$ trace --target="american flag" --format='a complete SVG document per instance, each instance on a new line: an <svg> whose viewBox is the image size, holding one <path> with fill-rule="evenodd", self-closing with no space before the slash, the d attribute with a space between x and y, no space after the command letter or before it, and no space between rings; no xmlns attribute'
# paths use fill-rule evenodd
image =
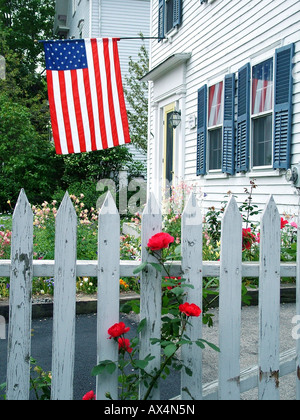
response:
<svg viewBox="0 0 300 420"><path fill-rule="evenodd" d="M57 154L67 154L94 151L121 145L130 142L128 123L121 74L118 50L118 38L104 39L90 39L47 41L44 44L46 64L49 103L53 136Z"/></svg>
<svg viewBox="0 0 300 420"><path fill-rule="evenodd" d="M222 115L223 93L223 82L219 82L209 88L209 92L208 121L208 126L214 126L220 124L222 124Z"/></svg>
<svg viewBox="0 0 300 420"><path fill-rule="evenodd" d="M253 67L252 82L252 114L257 114L261 112L265 112L272 109L273 93L273 63L272 59L263 62Z"/></svg>

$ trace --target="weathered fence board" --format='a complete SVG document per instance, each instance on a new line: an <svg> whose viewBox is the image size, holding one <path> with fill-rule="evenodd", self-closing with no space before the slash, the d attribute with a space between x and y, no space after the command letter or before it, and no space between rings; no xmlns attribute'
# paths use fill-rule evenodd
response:
<svg viewBox="0 0 300 420"><path fill-rule="evenodd" d="M190 303L194 303L202 308L202 258L198 258L202 253L202 215L194 194L191 194L188 201L182 216L182 235L181 239L182 259L182 275L188 285L194 286L186 289L186 301ZM193 399L198 400L202 399L202 352L201 348L195 344L183 346L181 350L183 364L193 371L193 375L189 376L183 368L181 378L181 391L182 399ZM202 315L197 318L192 318L186 328L186 335L193 341L202 338ZM193 362L197 360L197 365Z"/></svg>
<svg viewBox="0 0 300 420"><path fill-rule="evenodd" d="M146 269L141 273L140 282L140 320L146 320L146 327L140 332L140 359L143 359L151 353L156 358L148 364L147 371L151 372L155 368L159 369L160 365L160 353L161 349L159 344L151 345L150 338L160 338L161 322L161 274L149 264ZM162 230L162 217L160 209L154 195L150 194L148 201L142 215L142 235L141 239L142 243L142 262L147 261L157 263L156 257L150 254L147 249L147 245L150 237ZM159 384L151 394L149 399L160 399L160 389ZM143 399L147 390L142 382L139 393L141 399Z"/></svg>
<svg viewBox="0 0 300 420"><path fill-rule="evenodd" d="M219 398L225 400L236 399L240 399L240 341L241 319L241 294L242 250L242 219L234 197L232 196L226 208L222 222L221 239L220 285L219 310L219 346L221 351L219 355ZM231 287L227 287L230 283Z"/></svg>
<svg viewBox="0 0 300 420"><path fill-rule="evenodd" d="M55 253L54 298L53 321L52 362L52 375L51 400L69 400L73 399L73 386L75 355L75 327L76 305L76 266L77 250L76 246L77 242L77 216L69 196L66 192L57 214L56 219Z"/></svg>
<svg viewBox="0 0 300 420"><path fill-rule="evenodd" d="M202 277L220 277L219 323L219 379L212 384L202 385L202 353L200 347L192 345L183 346L181 356L183 362L193 373L192 377L183 372L181 380L181 399L239 399L240 393L258 386L258 399L279 399L279 377L296 371L296 398L300 400L300 339L295 344L295 348L279 355L280 276L297 276L297 293L296 314L300 316L300 247L297 248L297 263L280 263L280 217L273 198L269 199L262 216L260 242L260 262L242 264L242 220L233 196L229 201L222 222L220 261L202 261L202 217L194 195L191 194L182 216L182 260L172 263L169 268L171 276L182 276L192 288L186 288L186 302L202 305ZM0 260L0 276L10 276L10 308L8 338L7 399L29 399L29 385L31 344L31 292L33 276L55 277L54 301L52 380L52 399L72 399L74 363L76 276L98 276L97 337L97 363L107 359L118 361L118 344L108 338L107 329L119 320L119 276L132 276L140 261L120 261L119 234L120 218L112 196L108 193L99 215L98 240L98 261L76 261L76 214L67 193L59 209L56 222L55 261L33 261L33 214L25 194L22 189L14 212L11 254L11 260ZM151 264L141 273L140 318L146 320L146 325L140 334L140 360L151 354L156 358L146 367L149 371L160 366L160 344L151 345L150 338L160 338L161 320L161 277L166 273L159 273ZM241 310L241 276L259 277L259 354L258 365L241 372L239 367ZM146 249L150 237L162 230L162 215L154 196L150 194L142 219L142 262L157 262L156 258ZM97 399L105 399L108 391L113 399L118 399L117 370L114 375L98 376L96 386ZM201 317L192 319L192 325L187 327L186 333L193 341L200 338L202 333ZM159 385L150 395L150 399L160 399ZM138 394L142 400L147 390L143 383ZM298 228L298 243L300 243L300 228Z"/></svg>
<svg viewBox="0 0 300 420"><path fill-rule="evenodd" d="M265 400L278 399L279 395L278 379L279 375L279 328L280 322L279 318L280 310L280 216L272 196L271 195L265 208L261 219L260 256L259 298L259 388L259 399Z"/></svg>
<svg viewBox="0 0 300 420"><path fill-rule="evenodd" d="M10 298L10 306L8 340L7 383L7 400L29 400L30 375L31 335L31 305L32 283L33 271L32 267L33 249L33 216L30 205L25 194L23 189L19 196L13 215L11 255Z"/></svg>
<svg viewBox="0 0 300 420"><path fill-rule="evenodd" d="M99 214L98 243L98 288L97 293L98 297L97 308L97 363L106 360L118 361L118 344L113 340L109 340L107 331L111 326L119 321L119 282L120 276L119 272L120 248L120 217L113 198L110 192L107 195ZM112 374L104 373L96 378L96 391L97 399L102 400L107 399L105 395L108 392L114 400L118 398L118 369Z"/></svg>

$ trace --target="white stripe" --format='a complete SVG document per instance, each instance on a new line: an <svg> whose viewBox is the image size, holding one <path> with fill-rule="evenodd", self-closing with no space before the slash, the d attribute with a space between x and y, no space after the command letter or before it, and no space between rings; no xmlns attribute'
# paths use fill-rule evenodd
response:
<svg viewBox="0 0 300 420"><path fill-rule="evenodd" d="M92 49L91 44L91 40L85 40L87 59L89 73L91 96L93 111L95 130L96 147L99 150L103 149L102 145L100 128L99 119L99 115L97 95L97 91L96 87L94 67Z"/></svg>
<svg viewBox="0 0 300 420"><path fill-rule="evenodd" d="M115 112L116 122L118 134L119 144L125 144L125 141L121 116L119 98L117 84L115 71L115 67L113 49L113 42L111 39L109 43L109 48L111 60L111 72L112 86L113 100Z"/></svg>
<svg viewBox="0 0 300 420"><path fill-rule="evenodd" d="M268 81L268 84L266 93L266 97L264 111L267 111L272 109L272 101L273 83L270 81Z"/></svg>
<svg viewBox="0 0 300 420"><path fill-rule="evenodd" d="M92 150L91 141L91 136L87 106L85 91L84 81L83 74L83 70L79 69L81 70L77 70L78 87L80 104L82 116L84 131L86 147L87 152Z"/></svg>
<svg viewBox="0 0 300 420"><path fill-rule="evenodd" d="M52 71L53 85L53 89L54 99L57 117L57 121L59 134L59 138L62 152L62 154L69 154L68 150L67 145L65 128L64 123L62 106L61 99L59 82L58 71Z"/></svg>
<svg viewBox="0 0 300 420"><path fill-rule="evenodd" d="M98 39L97 42L98 51L99 57L99 61L100 73L102 89L103 101L104 115L106 131L108 148L113 147L112 133L111 126L109 108L108 104L107 79L105 63L104 56L104 51L102 39Z"/></svg>
<svg viewBox="0 0 300 420"><path fill-rule="evenodd" d="M74 153L80 153L80 146L78 132L76 117L74 102L73 92L72 85L71 72L69 69L68 71L64 71L66 87L67 104L70 123L70 127L72 135L72 140L74 151Z"/></svg>

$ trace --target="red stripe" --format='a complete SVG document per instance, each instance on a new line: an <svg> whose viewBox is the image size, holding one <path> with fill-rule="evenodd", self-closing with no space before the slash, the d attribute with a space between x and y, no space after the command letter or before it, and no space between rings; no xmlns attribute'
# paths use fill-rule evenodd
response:
<svg viewBox="0 0 300 420"><path fill-rule="evenodd" d="M210 87L209 94L209 113L208 120L210 121L211 112L212 108L213 99L215 90L215 85L214 85Z"/></svg>
<svg viewBox="0 0 300 420"><path fill-rule="evenodd" d="M119 60L118 45L117 43L118 39L114 38L113 42L114 61L116 80L117 86L119 99L119 103L122 122L125 143L130 143L129 127L128 122L126 107L125 103L123 87L121 73L120 64Z"/></svg>
<svg viewBox="0 0 300 420"><path fill-rule="evenodd" d="M109 49L108 45L109 41L108 39L103 39L104 58L106 74L107 82L108 103L111 126L112 136L114 146L119 146L118 132L116 124L116 120L114 107L114 103L112 91L111 76L111 67L110 60Z"/></svg>
<svg viewBox="0 0 300 420"><path fill-rule="evenodd" d="M255 104L257 92L258 79L254 78L252 84L252 113L254 113L255 109Z"/></svg>
<svg viewBox="0 0 300 420"><path fill-rule="evenodd" d="M223 89L223 82L219 82L218 85L217 101L217 105L216 109L214 125L216 125L218 121L219 114L221 106L221 101Z"/></svg>
<svg viewBox="0 0 300 420"><path fill-rule="evenodd" d="M47 70L46 74L47 74L48 96L50 112L52 129L53 136L56 152L56 153L61 155L62 153L59 135L59 131L58 126L56 110L54 97L53 82L52 71L48 70Z"/></svg>
<svg viewBox="0 0 300 420"><path fill-rule="evenodd" d="M72 139L72 135L70 121L68 110L67 100L66 87L65 80L64 71L58 71L60 88L61 99L64 123L66 135L67 144L68 152L70 153L74 153L74 149Z"/></svg>
<svg viewBox="0 0 300 420"><path fill-rule="evenodd" d="M81 152L86 152L85 134L84 131L83 121L80 102L78 84L77 70L71 70L72 90L73 90L74 106L76 119L78 135L79 139L80 149Z"/></svg>
<svg viewBox="0 0 300 420"><path fill-rule="evenodd" d="M102 86L101 83L99 63L99 57L98 53L97 40L95 39L91 39L92 52L93 56L94 67L95 75L96 87L98 104L99 118L100 130L103 149L104 149L108 148L106 131L104 115L103 104Z"/></svg>
<svg viewBox="0 0 300 420"><path fill-rule="evenodd" d="M89 122L89 126L91 139L91 145L92 151L98 150L97 149L95 134L95 126L94 121L93 108L91 96L91 90L90 85L89 72L87 68L86 68L84 69L83 70L83 76L85 89L85 93L87 106L87 110Z"/></svg>

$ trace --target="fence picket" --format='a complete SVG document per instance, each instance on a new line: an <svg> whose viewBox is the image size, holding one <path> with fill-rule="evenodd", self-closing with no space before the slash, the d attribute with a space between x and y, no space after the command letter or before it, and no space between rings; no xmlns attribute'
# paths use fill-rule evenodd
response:
<svg viewBox="0 0 300 420"><path fill-rule="evenodd" d="M280 302L280 217L276 205L272 196L270 196L262 215L260 229L260 265L259 288L259 380L258 385L259 399L264 400L270 400L279 399L279 324Z"/></svg>
<svg viewBox="0 0 300 420"><path fill-rule="evenodd" d="M200 208L196 200L196 196L192 193L189 198L182 216L182 235L181 239L182 265L183 278L186 280L185 283L194 287L186 289L186 301L190 303L195 303L202 308L202 217ZM188 399L202 400L202 349L194 343L191 345L186 345L181 348L183 364L189 368L193 372L192 376L188 375L183 368L181 378L181 393L182 399ZM186 335L193 341L202 338L202 313L200 317L190 319L190 323L186 328Z"/></svg>
<svg viewBox="0 0 300 420"><path fill-rule="evenodd" d="M9 313L8 350L7 369L7 400L29 400L30 378L31 335L31 300L32 288L33 266L32 262L33 254L33 216L29 202L23 189L22 189L19 196L13 215L11 258Z"/></svg>
<svg viewBox="0 0 300 420"><path fill-rule="evenodd" d="M52 362L52 375L51 400L69 400L73 399L73 386L75 351L75 327L76 305L76 265L77 251L76 247L77 241L77 216L68 193L66 193L56 216L55 255L54 296L53 321Z"/></svg>
<svg viewBox="0 0 300 420"><path fill-rule="evenodd" d="M107 330L115 323L119 322L119 292L120 288L119 284L120 276L119 262L120 258L120 217L113 198L110 192L108 192L99 214L98 239L98 289L97 318L97 363L106 360L118 361L118 344L113 340L109 340ZM113 374L104 373L96 377L96 392L97 400L103 400L108 398L104 394L109 393L113 399L118 399L118 371L117 368Z"/></svg>
<svg viewBox="0 0 300 420"><path fill-rule="evenodd" d="M231 399L235 400L240 398L240 341L241 319L241 284L242 262L242 219L234 197L232 195L226 208L222 222L221 233L221 251L220 274L219 317L219 345L221 351L219 355L219 390L218 397L223 400L227 399Z"/></svg>
<svg viewBox="0 0 300 420"><path fill-rule="evenodd" d="M159 368L160 364L160 344L151 345L150 338L160 338L161 320L161 274L156 271L154 267L148 265L146 270L142 270L140 281L140 320L146 319L146 327L140 332L140 359L144 359L150 353L156 358L149 363L147 369L150 373L154 368ZM147 248L147 243L151 236L161 231L162 223L162 217L161 212L154 195L150 193L147 203L142 216L142 262L157 262L155 257L148 253ZM158 383L158 387L153 389L149 399L160 399L160 388ZM147 388L143 383L141 383L139 393L140 399L144 398Z"/></svg>

